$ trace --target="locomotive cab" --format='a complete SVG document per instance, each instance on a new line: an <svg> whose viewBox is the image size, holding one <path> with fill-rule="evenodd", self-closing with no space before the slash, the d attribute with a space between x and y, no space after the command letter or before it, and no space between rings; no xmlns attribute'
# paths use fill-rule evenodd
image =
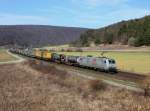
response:
<svg viewBox="0 0 150 111"><path fill-rule="evenodd" d="M117 65L116 67L116 61L113 59L106 59L106 63L107 69L109 72L117 72L117 67L116 69Z"/></svg>

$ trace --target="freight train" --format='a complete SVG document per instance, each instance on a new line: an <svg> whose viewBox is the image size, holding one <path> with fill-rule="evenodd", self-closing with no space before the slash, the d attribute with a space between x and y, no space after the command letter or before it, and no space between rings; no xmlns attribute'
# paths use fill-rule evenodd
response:
<svg viewBox="0 0 150 111"><path fill-rule="evenodd" d="M51 51L40 49L19 49L13 48L9 50L11 51L11 52L22 55L34 58L45 60L58 63L69 65L75 66L79 67L92 69L100 71L111 72L117 73L117 70L116 61L113 59L105 57L97 57L75 56L60 54L51 52Z"/></svg>

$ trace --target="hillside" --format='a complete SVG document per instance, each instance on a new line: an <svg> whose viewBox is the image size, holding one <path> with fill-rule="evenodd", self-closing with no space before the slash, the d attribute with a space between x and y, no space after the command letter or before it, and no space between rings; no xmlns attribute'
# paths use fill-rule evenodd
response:
<svg viewBox="0 0 150 111"><path fill-rule="evenodd" d="M126 21L124 21L114 24L111 25L103 28L93 30L89 30L85 32L85 33L81 35L79 40L76 43L75 41L75 45L82 46L90 46L92 44L98 45L101 44L119 44L135 46L140 46L145 45L149 46L150 44L150 16L145 16L145 17L138 19Z"/></svg>
<svg viewBox="0 0 150 111"><path fill-rule="evenodd" d="M16 44L24 46L29 46L38 47L48 45L54 45L70 43L71 42L79 39L81 33L85 32L87 29L82 28L64 27L49 26L35 25L15 25L11 26L0 26L0 45L12 45Z"/></svg>

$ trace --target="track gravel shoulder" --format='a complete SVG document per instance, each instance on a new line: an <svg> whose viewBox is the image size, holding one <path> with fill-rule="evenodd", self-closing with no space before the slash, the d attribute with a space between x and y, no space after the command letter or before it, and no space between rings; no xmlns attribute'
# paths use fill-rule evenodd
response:
<svg viewBox="0 0 150 111"><path fill-rule="evenodd" d="M81 73L80 73L69 71L71 73L76 75L90 80L94 80L101 79L103 82L112 86L114 86L127 89L132 91L141 92L142 92L143 94L144 90L136 86L132 86L125 84L120 83L122 82L111 81L113 80L108 80L104 78L98 78L93 76L89 76L85 74Z"/></svg>

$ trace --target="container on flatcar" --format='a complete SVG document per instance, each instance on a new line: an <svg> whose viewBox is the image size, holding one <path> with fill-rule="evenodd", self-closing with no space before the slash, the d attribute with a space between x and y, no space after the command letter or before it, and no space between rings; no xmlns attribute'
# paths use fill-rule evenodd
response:
<svg viewBox="0 0 150 111"><path fill-rule="evenodd" d="M70 64L71 65L77 65L78 64L77 60L79 56L66 56L66 63Z"/></svg>
<svg viewBox="0 0 150 111"><path fill-rule="evenodd" d="M60 63L66 63L66 55L62 54L60 54Z"/></svg>
<svg viewBox="0 0 150 111"><path fill-rule="evenodd" d="M34 53L34 49L28 49L27 56L31 57L35 57Z"/></svg>
<svg viewBox="0 0 150 111"><path fill-rule="evenodd" d="M42 51L39 49L35 49L34 54L36 58L42 58Z"/></svg>
<svg viewBox="0 0 150 111"><path fill-rule="evenodd" d="M29 50L27 49L23 49L25 50L21 50L23 51L23 55L28 56Z"/></svg>
<svg viewBox="0 0 150 111"><path fill-rule="evenodd" d="M42 58L46 60L51 60L52 58L52 53L50 51L46 50L42 50Z"/></svg>
<svg viewBox="0 0 150 111"><path fill-rule="evenodd" d="M60 62L61 59L60 54L54 53L52 53L52 59L51 60L55 62Z"/></svg>

